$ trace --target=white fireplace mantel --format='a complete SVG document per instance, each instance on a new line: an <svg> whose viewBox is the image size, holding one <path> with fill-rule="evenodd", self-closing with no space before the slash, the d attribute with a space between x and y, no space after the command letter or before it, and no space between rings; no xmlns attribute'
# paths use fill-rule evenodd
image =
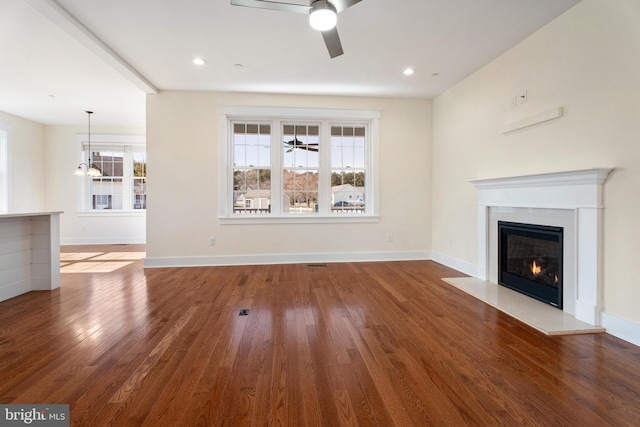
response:
<svg viewBox="0 0 640 427"><path fill-rule="evenodd" d="M489 210L494 207L555 209L572 210L575 216L573 233L575 241L575 257L573 261L575 278L574 300L571 304L575 318L595 326L601 325L602 303L602 233L603 185L613 168L595 168L591 169L510 177L470 180L478 190L478 271L476 276L483 280L489 280L490 262L496 258L489 255L491 250L489 231L491 228Z"/></svg>

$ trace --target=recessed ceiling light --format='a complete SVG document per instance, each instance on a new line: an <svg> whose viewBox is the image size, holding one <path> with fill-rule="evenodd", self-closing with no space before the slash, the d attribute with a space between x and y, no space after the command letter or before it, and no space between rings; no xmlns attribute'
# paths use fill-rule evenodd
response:
<svg viewBox="0 0 640 427"><path fill-rule="evenodd" d="M206 64L207 63L206 60L205 60L201 58L197 57L193 59L193 63L196 65L201 66Z"/></svg>
<svg viewBox="0 0 640 427"><path fill-rule="evenodd" d="M408 76L414 74L415 70L414 69L409 67L410 68L406 68L403 72L404 75Z"/></svg>
<svg viewBox="0 0 640 427"><path fill-rule="evenodd" d="M242 69L243 68L243 64L237 63L233 65L235 66L234 67L238 69Z"/></svg>
<svg viewBox="0 0 640 427"><path fill-rule="evenodd" d="M436 72L434 73L432 73L431 76L432 77L434 78L439 76L440 74Z"/></svg>

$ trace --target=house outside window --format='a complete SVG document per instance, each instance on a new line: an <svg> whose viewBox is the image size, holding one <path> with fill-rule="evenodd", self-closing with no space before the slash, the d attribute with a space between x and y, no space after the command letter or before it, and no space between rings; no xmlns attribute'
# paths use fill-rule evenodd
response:
<svg viewBox="0 0 640 427"><path fill-rule="evenodd" d="M80 149L81 162L88 162L90 157L92 166L101 171L101 176L97 177L79 176L79 211L84 212L104 213L111 212L143 212L146 208L146 154L143 136L121 135L92 135L91 148L91 153L88 152L88 142L84 140L83 135L78 135Z"/></svg>
<svg viewBox="0 0 640 427"><path fill-rule="evenodd" d="M97 168L103 176L90 179L91 204L90 209L95 210L101 210L105 209L116 210L122 210L124 205L123 194L127 187L123 181L124 171L124 160L125 154L124 147L120 150L112 149L94 150L92 146L91 161L91 166Z"/></svg>
<svg viewBox="0 0 640 427"><path fill-rule="evenodd" d="M220 113L222 174L220 219L224 223L252 221L297 222L369 221L377 217L375 167L376 140L379 112L366 110L351 110L245 107L220 107Z"/></svg>

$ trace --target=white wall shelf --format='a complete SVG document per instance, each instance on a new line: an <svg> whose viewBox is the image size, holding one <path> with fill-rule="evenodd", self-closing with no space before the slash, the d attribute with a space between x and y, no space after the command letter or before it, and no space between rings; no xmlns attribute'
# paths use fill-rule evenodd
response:
<svg viewBox="0 0 640 427"><path fill-rule="evenodd" d="M563 117L564 113L563 107L558 107L546 111L534 114L512 122L510 122L504 125L501 133L506 135L517 130L545 122L562 117Z"/></svg>

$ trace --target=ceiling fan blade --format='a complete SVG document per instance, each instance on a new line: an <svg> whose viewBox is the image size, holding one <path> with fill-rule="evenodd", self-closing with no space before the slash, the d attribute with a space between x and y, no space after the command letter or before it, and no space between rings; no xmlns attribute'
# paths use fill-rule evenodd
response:
<svg viewBox="0 0 640 427"><path fill-rule="evenodd" d="M274 10L280 11L304 14L309 14L310 6L306 6L295 4L276 2L269 1L265 0L231 0L231 5L248 7L255 8Z"/></svg>
<svg viewBox="0 0 640 427"><path fill-rule="evenodd" d="M329 0L330 3L336 8L336 12L339 13L345 9L354 5L358 3L363 0Z"/></svg>
<svg viewBox="0 0 640 427"><path fill-rule="evenodd" d="M338 29L334 27L333 29L321 32L323 37L329 53L330 57L334 58L343 54L343 50L337 30Z"/></svg>

